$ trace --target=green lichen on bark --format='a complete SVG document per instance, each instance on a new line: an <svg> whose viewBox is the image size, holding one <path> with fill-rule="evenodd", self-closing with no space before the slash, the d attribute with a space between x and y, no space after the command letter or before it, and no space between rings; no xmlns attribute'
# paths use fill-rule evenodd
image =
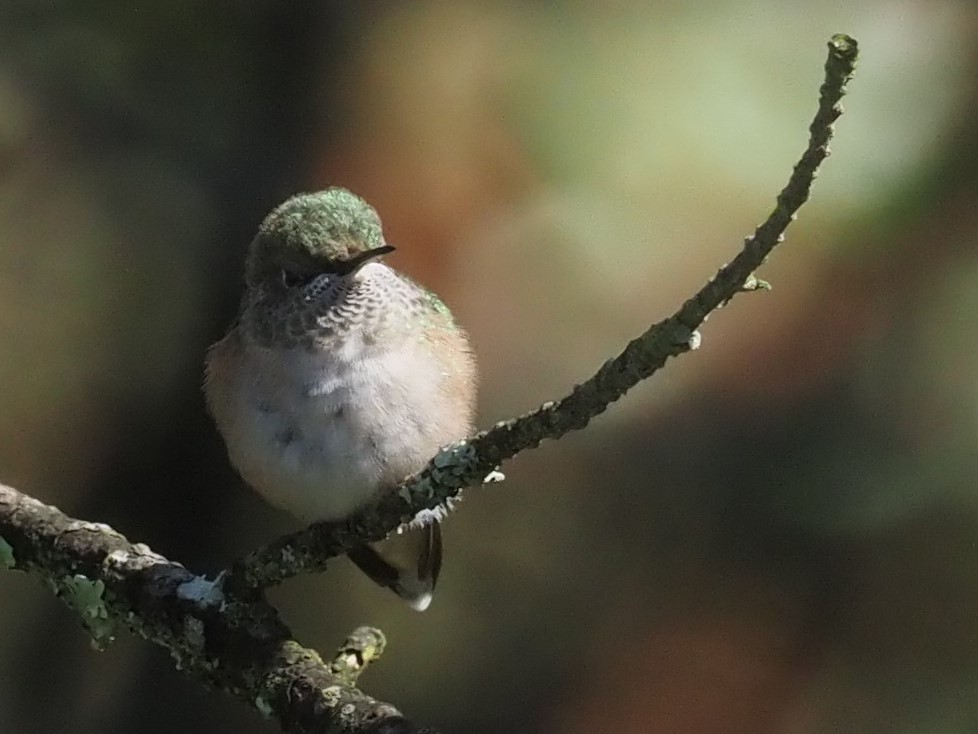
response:
<svg viewBox="0 0 978 734"><path fill-rule="evenodd" d="M99 649L103 649L115 639L116 625L106 602L106 585L101 579L91 579L81 573L52 581L58 595L68 607L78 614L83 624L92 637L93 644Z"/></svg>
<svg viewBox="0 0 978 734"><path fill-rule="evenodd" d="M14 569L16 565L13 548L1 535L0 537L0 569Z"/></svg>

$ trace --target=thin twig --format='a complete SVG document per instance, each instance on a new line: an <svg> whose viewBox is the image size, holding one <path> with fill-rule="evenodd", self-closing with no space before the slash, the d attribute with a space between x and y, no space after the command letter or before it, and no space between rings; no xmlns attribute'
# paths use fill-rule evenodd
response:
<svg viewBox="0 0 978 734"><path fill-rule="evenodd" d="M828 155L834 122L842 113L841 99L853 74L857 57L857 41L843 34L832 37L817 112L810 126L810 140L769 216L745 242L742 251L672 316L656 324L635 340L616 358L605 363L596 374L559 401L547 403L521 417L504 422L441 451L425 467L378 500L342 522L317 523L280 538L238 561L228 573L227 587L232 593L274 585L300 573L324 569L328 560L363 543L380 540L401 525L452 500L463 488L479 484L501 463L547 439L557 439L570 431L581 429L634 386L660 369L667 360L699 345L698 329L712 311L729 301L747 285L764 287L752 275L783 237L784 232L807 199L819 166Z"/></svg>

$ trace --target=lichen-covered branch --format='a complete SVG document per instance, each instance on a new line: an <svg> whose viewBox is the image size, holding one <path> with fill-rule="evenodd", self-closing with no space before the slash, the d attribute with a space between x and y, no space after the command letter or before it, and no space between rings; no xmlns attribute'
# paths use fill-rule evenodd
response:
<svg viewBox="0 0 978 734"><path fill-rule="evenodd" d="M37 576L76 612L98 646L105 646L121 627L168 650L179 670L207 684L228 692L279 721L284 731L300 733L355 732L420 732L391 705L374 700L353 686L366 663L380 655L384 638L378 631L361 628L348 638L337 658L346 662L326 664L316 652L297 643L276 612L258 593L243 599L225 595L219 584L204 579L140 544L133 544L109 526L72 519L57 509L0 484L0 570L13 569Z"/></svg>
<svg viewBox="0 0 978 734"><path fill-rule="evenodd" d="M168 650L179 669L205 683L228 692L278 720L285 732L420 732L393 707L371 698L353 686L361 672L382 653L386 641L377 629L357 629L328 664L314 651L300 646L259 590L302 572L322 569L328 560L363 543L381 539L400 525L418 519L451 502L461 489L497 476L496 466L520 452L582 427L671 358L698 346L698 329L710 313L740 292L766 286L752 275L774 248L808 195L818 167L828 154L833 123L843 111L839 103L856 65L856 41L841 34L831 39L825 77L807 147L769 217L745 243L741 252L673 315L651 327L565 397L444 449L426 467L377 501L343 522L314 525L282 538L242 559L218 582L210 582L139 544L134 544L108 526L76 520L13 489L0 484L0 570L14 569L38 576L75 611L97 644L106 645L121 627Z"/></svg>
<svg viewBox="0 0 978 734"><path fill-rule="evenodd" d="M810 126L810 140L769 216L745 242L742 251L674 314L629 343L619 356L605 363L596 374L556 402L549 402L521 417L496 424L490 429L444 449L421 470L384 497L342 522L320 523L281 538L242 559L229 571L228 588L264 588L298 574L323 569L328 560L366 541L380 540L397 527L450 502L463 488L478 484L503 461L548 439L556 439L570 431L580 429L638 383L660 369L668 359L695 348L699 342L698 330L709 314L741 291L767 286L752 276L777 244L807 198L819 165L828 156L834 121L842 114L841 100L854 71L857 55L857 41L843 34L832 37L816 115Z"/></svg>
<svg viewBox="0 0 978 734"><path fill-rule="evenodd" d="M383 653L386 646L386 638L380 629L364 626L354 630L337 651L329 667L331 672L349 685L355 685L356 681L369 665L378 660Z"/></svg>

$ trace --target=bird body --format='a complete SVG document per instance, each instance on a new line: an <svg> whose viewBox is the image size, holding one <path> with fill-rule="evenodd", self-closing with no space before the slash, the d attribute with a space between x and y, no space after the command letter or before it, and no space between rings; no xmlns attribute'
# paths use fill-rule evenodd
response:
<svg viewBox="0 0 978 734"><path fill-rule="evenodd" d="M475 396L475 364L465 335L438 298L377 259L392 249L384 243L377 213L359 198L340 188L323 192L293 197L267 217L250 249L246 277L247 288L235 326L209 350L205 388L209 408L225 440L231 460L247 483L271 503L306 521L341 520L425 465L441 446L465 436L470 432ZM355 562L377 582L390 587L419 610L428 606L441 563L441 540L438 525L430 525L350 553Z"/></svg>

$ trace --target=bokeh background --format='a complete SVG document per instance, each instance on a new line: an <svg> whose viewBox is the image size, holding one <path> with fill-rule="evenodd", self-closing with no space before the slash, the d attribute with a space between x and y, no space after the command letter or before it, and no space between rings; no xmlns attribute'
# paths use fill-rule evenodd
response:
<svg viewBox="0 0 978 734"><path fill-rule="evenodd" d="M668 2L505 1L160 3L11 1L0 4L0 479L80 517L104 522L200 572L211 572L295 524L250 495L229 466L198 389L204 352L237 309L245 247L266 211L294 192L342 183L378 206L397 253L389 261L440 293L470 332L482 368L480 426L556 398L701 285L766 214L806 140L830 34L854 34L864 52L830 158L788 240L762 272L774 291L740 297L705 325L701 350L675 361L586 429L508 463L504 485L471 493L446 526L448 557L435 604L420 616L339 561L324 575L291 581L271 595L302 642L328 653L359 623L379 624L390 638L388 655L361 680L366 690L447 733L722 732L975 732L978 722L978 8L963 0ZM163 652L126 636L97 654L71 615L34 579L0 574L0 733L273 732L276 727L246 707L181 677Z"/></svg>

